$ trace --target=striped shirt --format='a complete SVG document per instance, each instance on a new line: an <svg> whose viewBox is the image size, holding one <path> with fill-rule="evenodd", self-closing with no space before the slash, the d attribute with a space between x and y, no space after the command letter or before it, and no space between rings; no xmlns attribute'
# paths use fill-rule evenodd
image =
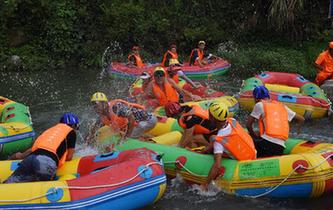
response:
<svg viewBox="0 0 333 210"><path fill-rule="evenodd" d="M133 114L135 121L139 122L141 121L145 121L149 120L152 116L152 114L151 113L139 108L133 107L129 107L125 104L120 102L117 102L116 104L112 106L112 110L117 116L124 117L128 117L132 114Z"/></svg>

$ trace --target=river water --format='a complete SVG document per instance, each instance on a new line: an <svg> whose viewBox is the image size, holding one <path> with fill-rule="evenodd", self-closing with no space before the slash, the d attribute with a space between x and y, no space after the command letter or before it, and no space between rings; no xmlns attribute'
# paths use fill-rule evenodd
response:
<svg viewBox="0 0 333 210"><path fill-rule="evenodd" d="M100 91L106 93L109 98L125 98L128 94L128 88L132 81L128 80L112 79L107 76L101 76L101 70L97 69L73 69L58 70L39 72L1 72L0 95L25 104L29 106L32 116L34 127L38 135L39 133L57 123L63 112L75 112L79 117L81 122L80 127L78 151L77 155L86 155L98 152L93 148L83 147L83 138L86 134L87 128L89 124L96 116L90 106L90 96L95 92ZM153 205L144 209L183 209L187 208L194 209L284 209L292 210L301 209L333 209L333 193L324 197L313 199L271 199L265 198L253 199L234 196L219 192L213 189L206 193L199 191L197 186L188 186L179 177L169 181L167 190L164 196L160 201ZM303 126L302 133L298 137L300 138L333 142L333 124L326 119L309 121ZM211 86L222 90L231 95L237 94L241 83L241 79L230 78L228 75L220 82L210 81ZM248 114L249 113L242 111L238 114L238 118L243 124ZM291 136L296 137L296 132L292 128Z"/></svg>

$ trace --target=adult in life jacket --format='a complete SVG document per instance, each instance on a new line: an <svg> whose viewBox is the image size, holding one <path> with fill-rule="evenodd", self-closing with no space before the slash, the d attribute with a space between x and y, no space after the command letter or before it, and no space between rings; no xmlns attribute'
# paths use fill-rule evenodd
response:
<svg viewBox="0 0 333 210"><path fill-rule="evenodd" d="M171 44L169 50L164 54L163 59L161 63L162 68L163 67L167 67L171 65L170 64L171 59L175 60L179 63L180 63L179 60L177 50L177 46L175 44Z"/></svg>
<svg viewBox="0 0 333 210"><path fill-rule="evenodd" d="M208 54L204 51L205 47L205 41L199 41L198 44L198 48L196 48L191 51L189 65L192 66L192 65L197 66L203 67L207 64L211 63L218 59L220 59L219 57L212 54Z"/></svg>
<svg viewBox="0 0 333 210"><path fill-rule="evenodd" d="M216 135L211 136L211 140L209 146L202 153L211 153L213 150L214 156L214 163L211 168L208 176L207 183L202 185L205 190L211 181L215 179L220 175L221 171L221 160L224 155L232 159L239 160L252 160L256 158L256 150L253 141L251 137L234 118L229 118L229 112L228 108L225 104L219 103L214 103L209 106L209 119L213 121L218 131Z"/></svg>
<svg viewBox="0 0 333 210"><path fill-rule="evenodd" d="M141 68L145 66L141 58L139 51L140 50L139 46L133 46L132 49L131 53L128 56L128 66L132 67L136 67Z"/></svg>
<svg viewBox="0 0 333 210"><path fill-rule="evenodd" d="M156 67L154 70L153 75L153 79L147 87L145 93L144 92L144 97L153 96L159 102L158 106L165 106L167 103L172 102L179 102L180 98L180 94L188 98L185 99L192 100L200 100L201 98L200 96L194 95L180 87L170 78L167 77L166 74L165 70L161 67Z"/></svg>
<svg viewBox="0 0 333 210"><path fill-rule="evenodd" d="M146 110L144 106L140 105L141 104L130 103L124 100L117 99L110 102L111 106L109 107L114 114L114 119L126 120L127 124L125 125L127 126L126 130L122 136L122 141L128 137L141 139L145 140L152 137L144 133L155 127L157 120L156 116L152 113Z"/></svg>
<svg viewBox="0 0 333 210"><path fill-rule="evenodd" d="M289 121L295 120L300 126L298 130L298 134L300 133L300 129L304 122L304 117L292 111L288 107L281 103L270 99L269 93L268 89L264 86L257 86L253 91L253 96L256 103L247 121L246 126L250 134L254 140L255 145L258 153L257 156L260 157L265 157L282 155L285 147L285 142L289 136ZM259 126L259 132L255 132L253 128L253 124L257 119Z"/></svg>
<svg viewBox="0 0 333 210"><path fill-rule="evenodd" d="M200 146L208 146L209 144L210 137L217 134L217 130L215 122L209 119L209 115L208 110L203 109L198 105L189 105L191 106L186 105L180 106L180 103L168 103L165 108L166 113L168 117L172 117L178 119L178 123L184 130L182 138L178 145L181 147L185 147L192 148Z"/></svg>
<svg viewBox="0 0 333 210"><path fill-rule="evenodd" d="M179 84L179 78L181 78L183 79L194 88L197 88L201 86L201 85L202 84L193 82L190 78L188 78L182 70L182 68L178 60L174 59L170 59L170 64L168 68L167 69L167 73L169 78L173 79L176 83L177 84Z"/></svg>
<svg viewBox="0 0 333 210"><path fill-rule="evenodd" d="M71 160L73 156L76 142L76 131L79 127L79 121L77 115L70 113L65 113L61 118L59 123L43 132L35 141L32 147L22 153L15 153L11 159L24 159L20 162L19 166L5 182L7 183L31 182L36 181L49 181L55 178L57 168L59 168L67 161Z"/></svg>
<svg viewBox="0 0 333 210"><path fill-rule="evenodd" d="M317 75L315 79L315 83L318 85L322 85L325 81L329 79L333 79L333 42L329 42L328 45L328 49L321 53L320 54L317 58L314 64L315 67L317 71Z"/></svg>

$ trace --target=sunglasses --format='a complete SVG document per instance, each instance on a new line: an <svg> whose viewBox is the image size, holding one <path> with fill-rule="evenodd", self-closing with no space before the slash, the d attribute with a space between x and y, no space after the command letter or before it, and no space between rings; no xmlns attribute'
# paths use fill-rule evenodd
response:
<svg viewBox="0 0 333 210"><path fill-rule="evenodd" d="M165 76L164 72L160 71L158 71L154 73L154 76L157 77L164 77Z"/></svg>

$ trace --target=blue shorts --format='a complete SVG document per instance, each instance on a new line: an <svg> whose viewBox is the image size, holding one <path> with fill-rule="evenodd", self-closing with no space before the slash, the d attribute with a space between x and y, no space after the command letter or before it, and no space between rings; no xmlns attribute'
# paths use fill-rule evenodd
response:
<svg viewBox="0 0 333 210"><path fill-rule="evenodd" d="M19 163L18 167L13 173L5 182L6 183L32 182L35 181L49 181L54 179L56 174L57 167L56 163L51 157L43 155L39 155L31 154Z"/></svg>

